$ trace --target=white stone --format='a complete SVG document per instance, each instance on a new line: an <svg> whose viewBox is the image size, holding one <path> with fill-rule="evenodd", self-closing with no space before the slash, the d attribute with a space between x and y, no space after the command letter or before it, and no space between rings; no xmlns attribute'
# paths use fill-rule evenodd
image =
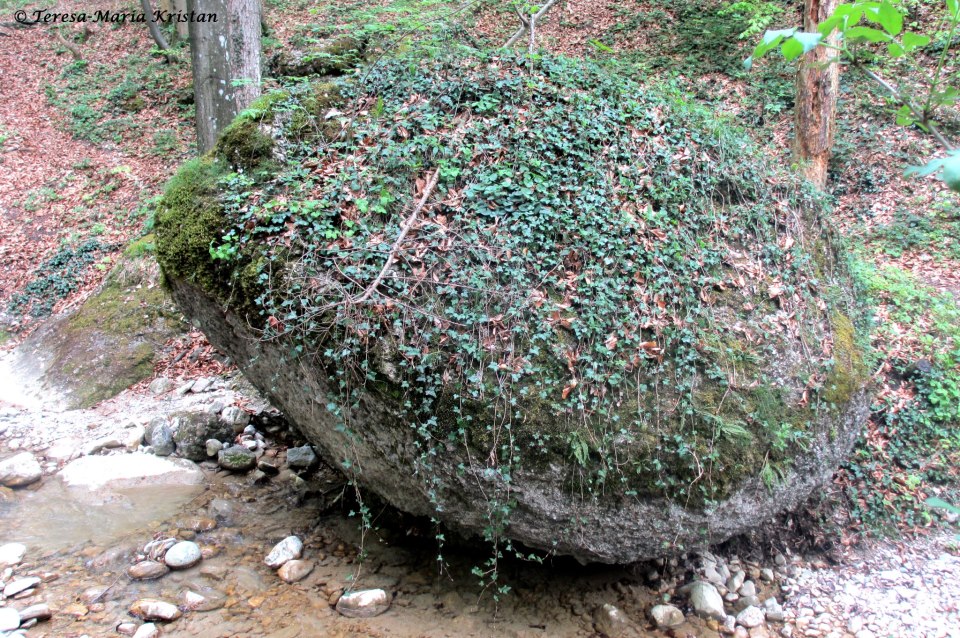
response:
<svg viewBox="0 0 960 638"><path fill-rule="evenodd" d="M20 626L21 622L20 616L16 609L5 607L0 607L0 631L6 632L15 630Z"/></svg>
<svg viewBox="0 0 960 638"><path fill-rule="evenodd" d="M202 555L200 547L196 543L189 541L182 541L175 544L167 550L163 561L172 569L186 569L195 565L200 562Z"/></svg>
<svg viewBox="0 0 960 638"><path fill-rule="evenodd" d="M311 573L314 568L314 562L294 559L286 562L278 569L278 576L287 583L294 583L303 579Z"/></svg>
<svg viewBox="0 0 960 638"><path fill-rule="evenodd" d="M160 635L158 629L154 623L145 623L139 627L133 635L133 638L155 638Z"/></svg>
<svg viewBox="0 0 960 638"><path fill-rule="evenodd" d="M37 577L29 577L25 578L20 578L9 583L3 588L3 595L8 598L12 597L24 591L34 588L41 583L41 579Z"/></svg>
<svg viewBox="0 0 960 638"><path fill-rule="evenodd" d="M265 564L273 569L277 569L290 560L300 558L303 550L303 542L296 536L289 536L275 546L264 560Z"/></svg>
<svg viewBox="0 0 960 638"><path fill-rule="evenodd" d="M391 601L387 593L382 589L373 589L353 592L341 596L336 605L336 610L343 616L354 618L369 618L383 613L390 607Z"/></svg>
<svg viewBox="0 0 960 638"><path fill-rule="evenodd" d="M655 606L651 609L650 614L658 628L663 629L674 628L684 623L685 619L681 610L674 606L665 604Z"/></svg>
<svg viewBox="0 0 960 638"><path fill-rule="evenodd" d="M147 621L154 620L170 621L178 619L183 613L175 605L161 600L153 599L140 599L132 604L130 610L131 614Z"/></svg>
<svg viewBox="0 0 960 638"><path fill-rule="evenodd" d="M197 465L188 460L175 458L163 458L138 452L129 454L83 457L69 463L58 475L68 487L82 487L91 490L111 489L115 490L157 485L197 485L204 482L204 475Z"/></svg>
<svg viewBox="0 0 960 638"><path fill-rule="evenodd" d="M757 627L763 624L765 619L765 614L761 609L755 606L749 606L742 610L736 617L737 623L747 628L752 628Z"/></svg>
<svg viewBox="0 0 960 638"><path fill-rule="evenodd" d="M23 487L39 481L42 476L42 469L36 458L30 452L23 452L0 462L0 484L9 487Z"/></svg>
<svg viewBox="0 0 960 638"><path fill-rule="evenodd" d="M702 581L698 581L691 586L689 593L690 602L696 613L702 617L706 617L713 618L721 622L725 621L726 615L724 608L722 598L717 590L712 584Z"/></svg>
<svg viewBox="0 0 960 638"><path fill-rule="evenodd" d="M0 546L0 566L10 566L19 564L22 560L26 552L26 546L20 543L8 543Z"/></svg>

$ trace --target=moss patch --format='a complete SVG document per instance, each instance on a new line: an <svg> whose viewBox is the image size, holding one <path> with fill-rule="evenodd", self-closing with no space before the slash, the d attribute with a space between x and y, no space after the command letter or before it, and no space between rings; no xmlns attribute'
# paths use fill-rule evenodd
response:
<svg viewBox="0 0 960 638"><path fill-rule="evenodd" d="M868 373L863 359L863 355L857 342L855 328L850 318L841 312L834 312L831 319L834 340L833 349L833 358L834 364L825 381L823 395L825 400L835 405L843 405L851 399L855 392L862 388L868 377Z"/></svg>
<svg viewBox="0 0 960 638"><path fill-rule="evenodd" d="M274 145L273 140L261 131L256 121L252 119L238 118L225 129L216 143L215 154L234 167L250 170L258 168L264 162L270 159Z"/></svg>
<svg viewBox="0 0 960 638"><path fill-rule="evenodd" d="M177 310L158 282L159 276L156 265L147 258L132 259L124 258L113 270L99 291L87 299L75 313L57 321L38 338L39 343L34 345L38 350L53 353L43 382L69 398L68 407L85 408L112 397L128 387L152 374L156 347L178 333L181 328Z"/></svg>

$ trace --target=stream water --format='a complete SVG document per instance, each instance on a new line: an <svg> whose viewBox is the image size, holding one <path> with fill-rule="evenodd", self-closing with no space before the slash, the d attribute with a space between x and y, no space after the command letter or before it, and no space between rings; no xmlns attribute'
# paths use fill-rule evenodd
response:
<svg viewBox="0 0 960 638"><path fill-rule="evenodd" d="M38 575L45 581L30 597L11 601L18 609L44 601L55 610L53 618L28 630L29 638L113 637L122 623L136 622L128 610L140 598L156 598L185 606L185 591L195 592L210 601L208 611L187 611L182 618L162 627L163 635L208 638L289 638L321 636L591 636L593 606L611 601L638 611L652 600L650 593L618 584L628 573L612 568L583 569L562 561L557 570L530 564L505 565L503 577L510 578L516 591L498 604L489 593L482 597L470 569L484 558L471 547L451 547L443 566L437 560L438 546L427 529L393 527L368 534L362 541L366 556L357 560L361 541L356 519L321 497L302 499L295 488L280 481L254 484L249 476L228 474L208 468L206 486L145 487L114 492L66 488L55 475L32 487L6 493L0 505L3 524L0 542L21 542L29 549L15 576ZM147 581L133 581L125 573L147 542L164 537L195 540L206 554L200 565ZM299 583L285 583L262 560L275 543L293 533L305 540L304 558L316 563L312 573ZM383 588L394 597L390 611L369 620L341 617L332 606L344 589ZM198 532L193 529L200 520L217 522L212 530Z"/></svg>

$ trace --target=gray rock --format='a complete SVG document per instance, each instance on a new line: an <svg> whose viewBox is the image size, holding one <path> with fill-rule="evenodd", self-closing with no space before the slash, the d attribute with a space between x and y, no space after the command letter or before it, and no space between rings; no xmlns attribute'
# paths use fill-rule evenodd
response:
<svg viewBox="0 0 960 638"><path fill-rule="evenodd" d="M42 477L42 469L36 458L30 452L22 452L0 462L0 485L8 487L23 487L39 481Z"/></svg>
<svg viewBox="0 0 960 638"><path fill-rule="evenodd" d="M690 603L697 615L707 618L712 618L722 622L725 620L726 614L724 610L723 602L722 598L716 588L710 583L703 581L698 581L692 585L689 591L689 597Z"/></svg>
<svg viewBox="0 0 960 638"><path fill-rule="evenodd" d="M685 619L684 615L681 610L672 605L663 604L654 606L650 611L651 618L659 629L667 629L677 627L684 623Z"/></svg>
<svg viewBox="0 0 960 638"><path fill-rule="evenodd" d="M233 434L238 434L243 431L248 425L250 421L250 414L244 410L237 406L232 405L224 408L220 413L220 419L230 428Z"/></svg>
<svg viewBox="0 0 960 638"><path fill-rule="evenodd" d="M204 411L198 412L179 412L171 415L172 428L179 456L195 461L204 461L207 457L207 442L212 439L219 440L229 440L233 435L232 429L220 420L217 415Z"/></svg>
<svg viewBox="0 0 960 638"><path fill-rule="evenodd" d="M211 388L214 382L214 379L207 377L201 377L203 378L196 379L190 391L194 393L201 393L206 391Z"/></svg>
<svg viewBox="0 0 960 638"><path fill-rule="evenodd" d="M195 383L195 380L189 380L176 389L176 394L179 396L184 396L191 391Z"/></svg>
<svg viewBox="0 0 960 638"><path fill-rule="evenodd" d="M344 616L352 618L370 618L381 614L389 609L391 602L389 595L382 589L371 589L348 593L341 596L338 600L336 606L337 612Z"/></svg>
<svg viewBox="0 0 960 638"><path fill-rule="evenodd" d="M181 617L182 613L177 606L165 601L147 598L138 600L133 603L130 608L130 614L146 621L158 620L167 622L175 620Z"/></svg>
<svg viewBox="0 0 960 638"><path fill-rule="evenodd" d="M746 580L739 589L739 593L743 596L753 597L757 595L757 590L754 582L750 580Z"/></svg>
<svg viewBox="0 0 960 638"><path fill-rule="evenodd" d="M763 602L763 606L766 620L769 622L783 622L785 619L785 615L781 605L779 603L775 598L770 597Z"/></svg>
<svg viewBox="0 0 960 638"><path fill-rule="evenodd" d="M155 395L161 395L171 391L174 387L174 383L171 379L164 377L157 377L149 385L149 391Z"/></svg>
<svg viewBox="0 0 960 638"><path fill-rule="evenodd" d="M738 613L737 618L736 616L737 623L749 629L763 625L765 618L765 614L761 609L755 606L748 606Z"/></svg>
<svg viewBox="0 0 960 638"><path fill-rule="evenodd" d="M208 439L205 444L205 449L207 457L216 457L221 449L223 449L224 445L221 441L214 439Z"/></svg>
<svg viewBox="0 0 960 638"><path fill-rule="evenodd" d="M769 568L762 568L760 571L760 576L763 581L767 583L773 583L775 578L773 570Z"/></svg>
<svg viewBox="0 0 960 638"><path fill-rule="evenodd" d="M133 636L136 632L138 628L137 624L130 622L124 622L117 625L116 628L116 632L124 636Z"/></svg>
<svg viewBox="0 0 960 638"><path fill-rule="evenodd" d="M117 437L110 436L108 437L103 437L89 443L83 447L82 454L87 455L93 455L105 449L110 449L123 447L124 443Z"/></svg>
<svg viewBox="0 0 960 638"><path fill-rule="evenodd" d="M41 579L37 577L27 577L23 578L19 578L7 584L3 590L3 594L6 598L10 598L20 593L34 588L41 583Z"/></svg>
<svg viewBox="0 0 960 638"><path fill-rule="evenodd" d="M703 571L703 577L709 582L718 586L722 586L725 584L725 580L721 574L712 566L708 566Z"/></svg>
<svg viewBox="0 0 960 638"><path fill-rule="evenodd" d="M291 535L284 539L276 545L264 559L265 564L272 569L278 569L285 563L291 560L300 558L303 550L303 542L296 536Z"/></svg>
<svg viewBox="0 0 960 638"><path fill-rule="evenodd" d="M181 607L186 610L201 612L213 611L222 608L226 602L226 595L210 587L196 587L196 588L184 590L180 595L178 599Z"/></svg>
<svg viewBox="0 0 960 638"><path fill-rule="evenodd" d="M180 541L167 550L164 559L165 564L172 569L187 569L199 563L202 558L202 553L200 548L196 543L189 541Z"/></svg>
<svg viewBox="0 0 960 638"><path fill-rule="evenodd" d="M234 445L218 451L218 463L221 468L231 471L237 472L250 470L256 465L256 457L255 453L242 446Z"/></svg>
<svg viewBox="0 0 960 638"><path fill-rule="evenodd" d="M131 566L127 569L127 573L130 578L134 580L150 580L162 577L170 571L166 564L152 560L145 560Z"/></svg>
<svg viewBox="0 0 960 638"><path fill-rule="evenodd" d="M748 607L753 606L759 607L761 603L756 596L743 596L735 603L734 607L737 612L739 612Z"/></svg>
<svg viewBox="0 0 960 638"><path fill-rule="evenodd" d="M257 469L268 475L277 475L279 472L279 468L274 461L263 458L257 461Z"/></svg>
<svg viewBox="0 0 960 638"><path fill-rule="evenodd" d="M16 609L8 607L0 607L0 631L13 631L20 627L21 621L20 616Z"/></svg>
<svg viewBox="0 0 960 638"><path fill-rule="evenodd" d="M154 455L163 457L171 455L175 450L175 445L172 431L165 419L159 418L152 421L148 429L149 435L148 441L153 449Z"/></svg>
<svg viewBox="0 0 960 638"><path fill-rule="evenodd" d="M44 621L48 620L53 616L49 605L42 603L30 606L24 609L19 612L21 623L25 623L32 620L40 621Z"/></svg>
<svg viewBox="0 0 960 638"><path fill-rule="evenodd" d="M11 566L19 564L22 560L26 552L26 546L20 543L8 543L0 546L0 567Z"/></svg>
<svg viewBox="0 0 960 638"><path fill-rule="evenodd" d="M726 584L728 590L732 592L738 592L743 584L746 577L744 570L736 570L731 575Z"/></svg>
<svg viewBox="0 0 960 638"><path fill-rule="evenodd" d="M608 638L623 638L629 635L633 627L633 623L626 614L615 606L610 604L603 604L595 610L593 619L596 630L602 635Z"/></svg>
<svg viewBox="0 0 960 638"><path fill-rule="evenodd" d="M291 448L287 449L287 463L291 468L300 469L307 469L317 462L317 457L312 447L308 445Z"/></svg>

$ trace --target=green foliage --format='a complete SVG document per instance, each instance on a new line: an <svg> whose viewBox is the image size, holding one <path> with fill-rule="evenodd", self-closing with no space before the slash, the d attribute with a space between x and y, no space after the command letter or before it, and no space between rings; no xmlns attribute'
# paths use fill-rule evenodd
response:
<svg viewBox="0 0 960 638"><path fill-rule="evenodd" d="M900 257L909 252L921 250L929 253L936 259L951 259L960 260L960 219L956 206L942 201L939 206L934 206L932 211L919 211L913 208L901 208L896 211L890 224L878 226L870 240L884 252L894 257Z"/></svg>
<svg viewBox="0 0 960 638"><path fill-rule="evenodd" d="M85 60L73 60L66 64L60 77L46 86L45 91L48 103L64 114L65 126L74 138L96 143L108 141L119 142L129 135L144 134L130 114L142 110L148 103L163 103L173 91L174 68L160 60L135 52L111 62L89 62Z"/></svg>
<svg viewBox="0 0 960 638"><path fill-rule="evenodd" d="M895 323L912 327L920 345L919 360L909 361L898 358L891 362L897 383L875 403L868 433L857 445L854 455L845 466L847 493L853 506L853 513L867 528L892 531L901 526L926 526L930 521L930 513L924 505L925 495L934 492L946 494L954 501L960 492L960 430L957 426L960 421L960 309L952 295L935 293L896 268L878 270L861 263L856 273L865 293L874 304L885 301ZM886 324L877 325L875 339L882 342L894 339Z"/></svg>
<svg viewBox="0 0 960 638"><path fill-rule="evenodd" d="M738 0L720 9L716 15L723 17L734 16L747 22L745 30L738 35L739 39L748 39L757 36L785 14L785 7L781 2L766 0Z"/></svg>
<svg viewBox="0 0 960 638"><path fill-rule="evenodd" d="M12 296L8 306L10 312L29 315L35 318L41 318L49 315L57 302L76 290L90 267L105 252L112 248L94 239L89 239L77 244L63 246L37 268L31 281L22 290Z"/></svg>
<svg viewBox="0 0 960 638"><path fill-rule="evenodd" d="M737 70L743 57L736 40L765 19L764 14L773 9L774 3L748 1L735 3L733 9L725 3L711 0L701 3L693 3L682 0L655 0L651 4L635 5L627 3L614 7L619 22L602 35L601 39L615 41L620 38L632 39L640 32L645 33L651 43L634 53L624 52L623 57L651 70L687 73L697 77L713 72L728 73Z"/></svg>

